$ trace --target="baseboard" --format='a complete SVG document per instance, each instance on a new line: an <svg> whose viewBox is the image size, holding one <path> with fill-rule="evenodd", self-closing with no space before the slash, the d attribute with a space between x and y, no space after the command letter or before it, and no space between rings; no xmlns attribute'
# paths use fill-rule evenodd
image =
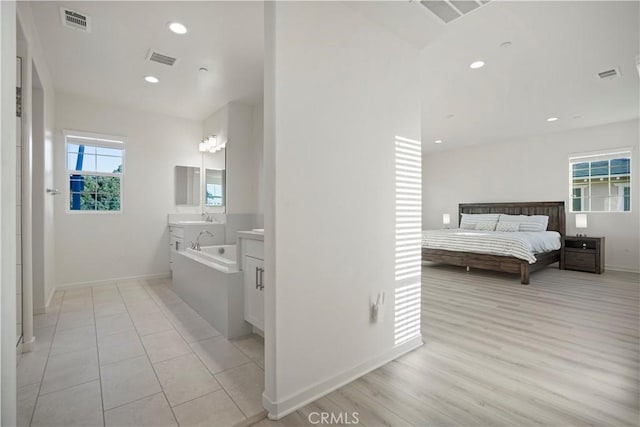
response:
<svg viewBox="0 0 640 427"><path fill-rule="evenodd" d="M171 276L169 271L165 273L162 273L143 275L123 277L114 278L102 280L82 282L71 283L56 285L52 297L55 291L89 287L113 285L120 282L124 282L134 280L140 280L161 279L170 278Z"/></svg>
<svg viewBox="0 0 640 427"><path fill-rule="evenodd" d="M328 379L315 384L294 394L288 396L277 402L273 402L263 393L263 406L267 410L269 419L277 420L337 389L407 353L423 345L422 338L419 336L414 339L396 347L357 366L342 372Z"/></svg>
<svg viewBox="0 0 640 427"><path fill-rule="evenodd" d="M609 270L614 271L624 272L635 273L640 273L640 270L636 268L632 268L617 266L609 265L605 265L605 271Z"/></svg>

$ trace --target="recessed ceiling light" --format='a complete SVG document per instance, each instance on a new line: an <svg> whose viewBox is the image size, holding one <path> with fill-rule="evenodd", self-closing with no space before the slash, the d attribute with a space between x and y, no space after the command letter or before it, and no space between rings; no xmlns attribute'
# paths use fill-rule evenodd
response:
<svg viewBox="0 0 640 427"><path fill-rule="evenodd" d="M445 117L448 119L451 119L455 117L455 115L453 114L449 114Z"/></svg>
<svg viewBox="0 0 640 427"><path fill-rule="evenodd" d="M169 29L173 32L177 34L183 34L187 33L187 27L182 24L178 22L170 22L168 25Z"/></svg>
<svg viewBox="0 0 640 427"><path fill-rule="evenodd" d="M512 42L508 41L506 41L500 44L501 49L502 48L508 48L512 46Z"/></svg>
<svg viewBox="0 0 640 427"><path fill-rule="evenodd" d="M474 62L470 64L470 68L474 69L478 69L484 66L485 64L485 62L483 61L474 61Z"/></svg>
<svg viewBox="0 0 640 427"><path fill-rule="evenodd" d="M436 144L440 144L444 141L440 140L435 140L434 143Z"/></svg>
<svg viewBox="0 0 640 427"><path fill-rule="evenodd" d="M157 77L149 75L144 77L145 81L149 83L154 83L154 84L159 82L159 79Z"/></svg>
<svg viewBox="0 0 640 427"><path fill-rule="evenodd" d="M200 67L199 70L199 72L205 73L208 72L208 68L204 67Z"/></svg>
<svg viewBox="0 0 640 427"><path fill-rule="evenodd" d="M553 122L558 120L558 118L556 117L550 117L546 119L549 122Z"/></svg>

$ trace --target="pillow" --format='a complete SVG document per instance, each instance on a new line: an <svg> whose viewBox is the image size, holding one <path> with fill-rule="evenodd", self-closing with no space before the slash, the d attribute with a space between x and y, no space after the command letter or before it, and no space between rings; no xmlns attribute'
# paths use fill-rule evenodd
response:
<svg viewBox="0 0 640 427"><path fill-rule="evenodd" d="M460 225L460 229L475 230L476 228L476 224L474 223L461 223Z"/></svg>
<svg viewBox="0 0 640 427"><path fill-rule="evenodd" d="M496 229L497 222L489 221L480 221L476 223L476 227L475 228L476 230L485 231L495 231Z"/></svg>
<svg viewBox="0 0 640 427"><path fill-rule="evenodd" d="M548 224L549 217L545 215L513 215L501 214L498 222L515 222L519 223L519 231L524 232L531 232L546 231Z"/></svg>
<svg viewBox="0 0 640 427"><path fill-rule="evenodd" d="M473 228L472 226L471 229L475 229L475 224L481 221L493 222L497 223L500 217L500 214L464 214L463 212L462 217L460 224L460 228L470 229L464 227L463 224L473 224Z"/></svg>
<svg viewBox="0 0 640 427"><path fill-rule="evenodd" d="M518 232L519 230L520 223L514 222L510 222L500 221L502 222L498 222L496 227L496 231L505 232Z"/></svg>

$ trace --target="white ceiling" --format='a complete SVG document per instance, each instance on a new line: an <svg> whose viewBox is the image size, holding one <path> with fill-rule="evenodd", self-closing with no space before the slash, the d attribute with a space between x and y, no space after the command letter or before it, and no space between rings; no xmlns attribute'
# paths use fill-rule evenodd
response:
<svg viewBox="0 0 640 427"><path fill-rule="evenodd" d="M33 13L56 91L75 93L113 103L198 120L205 118L230 101L256 103L262 98L263 90L264 19L262 2L120 2L68 1L64 2L31 2ZM88 33L62 27L59 9L61 5L90 16L92 21L92 31ZM180 58L174 67L147 61L146 56L150 48ZM186 25L189 31L184 35L177 35L167 30L168 21L177 21ZM153 85L142 80L147 74L160 78L160 83ZM197 70L203 66L209 69L209 73L201 73Z"/></svg>
<svg viewBox="0 0 640 427"><path fill-rule="evenodd" d="M635 62L636 55L640 53L640 10L638 1L562 1L510 2L497 0L446 25L437 37L430 41L422 52L421 87L423 100L422 121L423 142L426 151L444 150L467 145L502 141L637 118L640 114L639 77ZM615 80L600 82L597 73L618 66L623 76ZM468 67L475 60L486 61L485 67L475 70ZM506 41L512 42L511 48L501 48L500 44ZM545 120L551 116L559 117L558 121L550 123ZM434 140L444 140L442 144L433 144Z"/></svg>

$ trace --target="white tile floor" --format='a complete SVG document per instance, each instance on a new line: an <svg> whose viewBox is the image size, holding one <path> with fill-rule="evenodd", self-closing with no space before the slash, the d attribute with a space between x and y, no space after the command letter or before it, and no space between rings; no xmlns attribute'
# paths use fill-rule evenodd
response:
<svg viewBox="0 0 640 427"><path fill-rule="evenodd" d="M259 336L253 335L230 341L224 338L171 290L170 280L130 281L112 285L57 292L47 313L36 316L34 322L36 343L34 351L23 355L18 366L18 426L229 426L260 418L264 413L261 402L264 385L264 342Z"/></svg>

